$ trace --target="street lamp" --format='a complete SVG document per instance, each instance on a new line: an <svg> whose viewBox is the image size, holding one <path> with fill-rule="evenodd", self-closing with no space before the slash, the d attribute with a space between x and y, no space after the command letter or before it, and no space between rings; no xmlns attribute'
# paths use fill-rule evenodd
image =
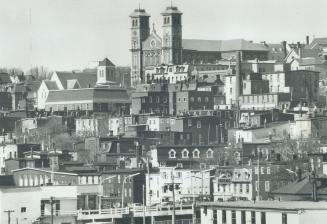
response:
<svg viewBox="0 0 327 224"><path fill-rule="evenodd" d="M116 175L112 176L110 176L106 178L100 180L99 184L100 190L102 185L102 194L103 192L103 182L107 180L109 180L116 177ZM101 196L102 196L100 192L99 199L99 214L101 214L102 200Z"/></svg>
<svg viewBox="0 0 327 224"><path fill-rule="evenodd" d="M139 175L141 173L134 173L136 174L132 174L125 177L122 184L122 192L121 190L122 197L121 206L123 209L124 199L124 189L126 180L129 178Z"/></svg>

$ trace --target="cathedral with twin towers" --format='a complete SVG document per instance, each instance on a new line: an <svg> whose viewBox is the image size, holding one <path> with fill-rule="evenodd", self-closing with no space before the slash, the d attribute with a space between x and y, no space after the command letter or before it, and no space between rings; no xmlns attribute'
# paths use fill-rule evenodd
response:
<svg viewBox="0 0 327 224"><path fill-rule="evenodd" d="M130 14L131 24L131 46L130 50L132 58L131 77L131 83L134 87L138 84L144 82L144 68L151 66L170 65L208 63L215 63L222 58L231 59L236 55L236 52L240 52L243 59L253 59L257 58L262 60L266 59L268 50L266 47L242 39L228 40L208 40L182 39L182 13L177 7L170 5L162 13L162 28L160 36L154 27L150 33L150 16L145 9L136 9Z"/></svg>

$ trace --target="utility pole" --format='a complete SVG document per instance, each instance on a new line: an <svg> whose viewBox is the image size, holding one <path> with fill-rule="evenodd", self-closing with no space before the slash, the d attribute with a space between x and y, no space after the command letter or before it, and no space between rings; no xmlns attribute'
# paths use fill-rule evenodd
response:
<svg viewBox="0 0 327 224"><path fill-rule="evenodd" d="M54 224L54 218L53 209L54 199L53 201L54 197L50 197L50 201L51 211L51 224Z"/></svg>
<svg viewBox="0 0 327 224"><path fill-rule="evenodd" d="M257 199L259 202L260 198L260 151L258 148L258 165L257 163L258 171L258 177L257 192Z"/></svg>
<svg viewBox="0 0 327 224"><path fill-rule="evenodd" d="M173 204L173 209L172 220L172 224L175 224L175 191L174 176L174 172L175 168L173 168L171 172L172 184L172 188Z"/></svg>
<svg viewBox="0 0 327 224"><path fill-rule="evenodd" d="M145 190L145 186L143 183L142 187L143 193L143 224L146 224L146 218L145 214L146 206L146 200L145 202L146 199L145 194L146 194Z"/></svg>
<svg viewBox="0 0 327 224"><path fill-rule="evenodd" d="M12 223L11 222L11 213L15 212L13 211L15 210L5 210L7 211L3 211L8 214L8 224Z"/></svg>

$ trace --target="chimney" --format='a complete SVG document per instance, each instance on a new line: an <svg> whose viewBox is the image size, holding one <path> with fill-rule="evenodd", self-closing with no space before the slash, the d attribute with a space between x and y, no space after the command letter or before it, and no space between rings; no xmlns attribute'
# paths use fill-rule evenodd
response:
<svg viewBox="0 0 327 224"><path fill-rule="evenodd" d="M236 59L236 78L235 89L236 101L238 102L239 97L241 93L241 56L240 52L237 52Z"/></svg>
<svg viewBox="0 0 327 224"><path fill-rule="evenodd" d="M287 47L287 43L288 42L284 41L282 43L282 49L284 54L284 58L286 58L287 54L287 50L286 45Z"/></svg>
<svg viewBox="0 0 327 224"><path fill-rule="evenodd" d="M297 42L297 45L299 58L302 58L302 53L301 50L302 52L301 47L301 43L299 42Z"/></svg>
<svg viewBox="0 0 327 224"><path fill-rule="evenodd" d="M24 135L24 144L27 144L27 137L28 136Z"/></svg>
<svg viewBox="0 0 327 224"><path fill-rule="evenodd" d="M306 37L306 45L309 45L310 41L310 39L308 35Z"/></svg>

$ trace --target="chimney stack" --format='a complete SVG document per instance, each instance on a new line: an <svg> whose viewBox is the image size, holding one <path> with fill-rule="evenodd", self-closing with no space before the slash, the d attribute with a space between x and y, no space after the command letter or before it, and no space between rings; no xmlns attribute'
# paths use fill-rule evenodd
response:
<svg viewBox="0 0 327 224"><path fill-rule="evenodd" d="M310 39L308 35L306 37L306 45L309 45L310 41Z"/></svg>
<svg viewBox="0 0 327 224"><path fill-rule="evenodd" d="M301 43L299 42L297 42L297 45L299 58L302 58L301 45Z"/></svg>
<svg viewBox="0 0 327 224"><path fill-rule="evenodd" d="M287 47L287 43L288 42L284 41L282 43L282 49L284 54L284 58L286 58L287 54L287 50L286 45Z"/></svg>
<svg viewBox="0 0 327 224"><path fill-rule="evenodd" d="M238 102L239 97L241 93L241 56L240 52L237 52L236 59L236 79L235 88L236 102Z"/></svg>

